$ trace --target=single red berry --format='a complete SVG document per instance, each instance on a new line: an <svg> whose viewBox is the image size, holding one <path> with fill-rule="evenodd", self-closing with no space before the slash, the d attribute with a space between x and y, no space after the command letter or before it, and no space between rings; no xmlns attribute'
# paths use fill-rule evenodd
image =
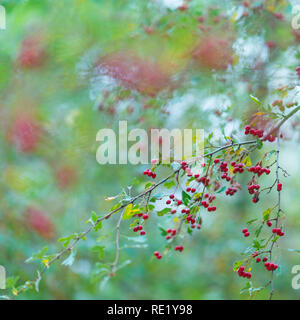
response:
<svg viewBox="0 0 300 320"><path fill-rule="evenodd" d="M272 225L272 222L271 221L267 221L268 228L269 227L273 226Z"/></svg>
<svg viewBox="0 0 300 320"><path fill-rule="evenodd" d="M247 231L244 235L245 237L249 237L250 235L249 231L248 233Z"/></svg>
<svg viewBox="0 0 300 320"><path fill-rule="evenodd" d="M193 193L197 190L194 188L192 188L191 191Z"/></svg>
<svg viewBox="0 0 300 320"><path fill-rule="evenodd" d="M143 217L144 220L146 220L150 217L149 216L148 214L144 214Z"/></svg>
<svg viewBox="0 0 300 320"><path fill-rule="evenodd" d="M277 186L277 190L279 193L282 189L282 183L278 183Z"/></svg>
<svg viewBox="0 0 300 320"><path fill-rule="evenodd" d="M158 250L157 252L156 250L154 253L154 256L158 256L159 254Z"/></svg>
<svg viewBox="0 0 300 320"><path fill-rule="evenodd" d="M265 257L263 258L263 262L266 262L268 259L269 258Z"/></svg>
<svg viewBox="0 0 300 320"><path fill-rule="evenodd" d="M171 204L171 202L172 201L168 200L166 202L167 205Z"/></svg>
<svg viewBox="0 0 300 320"><path fill-rule="evenodd" d="M261 258L258 257L256 260L257 263L261 262Z"/></svg>
<svg viewBox="0 0 300 320"><path fill-rule="evenodd" d="M177 204L180 205L182 204L182 201L180 200L179 199Z"/></svg>
<svg viewBox="0 0 300 320"><path fill-rule="evenodd" d="M140 235L145 235L145 231L144 230L140 232Z"/></svg>
<svg viewBox="0 0 300 320"><path fill-rule="evenodd" d="M215 164L219 163L220 160L216 158L215 160L214 158L214 162Z"/></svg>
<svg viewBox="0 0 300 320"><path fill-rule="evenodd" d="M248 230L249 229L245 228L241 231L244 233L248 232Z"/></svg>
<svg viewBox="0 0 300 320"><path fill-rule="evenodd" d="M168 197L171 199L174 199L175 195L174 197L174 194L172 194Z"/></svg>

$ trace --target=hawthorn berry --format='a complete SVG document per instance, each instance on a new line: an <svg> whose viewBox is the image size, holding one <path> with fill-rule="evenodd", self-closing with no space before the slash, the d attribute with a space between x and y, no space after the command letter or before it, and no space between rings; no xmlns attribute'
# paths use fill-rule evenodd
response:
<svg viewBox="0 0 300 320"><path fill-rule="evenodd" d="M272 222L271 221L267 221L267 226L270 227L272 226Z"/></svg>
<svg viewBox="0 0 300 320"><path fill-rule="evenodd" d="M146 220L150 217L149 216L148 214L144 214L143 217L144 220Z"/></svg>

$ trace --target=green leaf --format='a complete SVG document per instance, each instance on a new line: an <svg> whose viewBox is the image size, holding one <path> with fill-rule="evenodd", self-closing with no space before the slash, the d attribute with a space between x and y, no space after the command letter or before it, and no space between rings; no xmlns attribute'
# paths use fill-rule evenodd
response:
<svg viewBox="0 0 300 320"><path fill-rule="evenodd" d="M244 262L244 260L239 260L241 261L237 261L234 263L233 270L234 271L236 272L243 264Z"/></svg>
<svg viewBox="0 0 300 320"><path fill-rule="evenodd" d="M256 104L261 105L261 101L256 97L252 95L250 95L250 97L252 100L252 102L253 100Z"/></svg>
<svg viewBox="0 0 300 320"><path fill-rule="evenodd" d="M98 257L100 260L103 259L105 251L104 249L106 248L104 246L96 245L92 247L91 250L93 252L98 254Z"/></svg>
<svg viewBox="0 0 300 320"><path fill-rule="evenodd" d="M171 208L165 208L157 212L157 214L158 216L162 216L170 212L171 210Z"/></svg>
<svg viewBox="0 0 300 320"><path fill-rule="evenodd" d="M221 193L226 190L226 186L223 186L222 188L217 191L217 193Z"/></svg>
<svg viewBox="0 0 300 320"><path fill-rule="evenodd" d="M262 224L256 231L255 234L257 238L258 238L262 230L263 226Z"/></svg>
<svg viewBox="0 0 300 320"><path fill-rule="evenodd" d="M259 150L262 149L263 145L263 142L259 139L257 139L257 146L259 147L257 147Z"/></svg>
<svg viewBox="0 0 300 320"><path fill-rule="evenodd" d="M189 196L185 191L182 191L182 200L185 205L188 205L188 203L191 198L190 194Z"/></svg>
<svg viewBox="0 0 300 320"><path fill-rule="evenodd" d="M272 210L272 208L269 208L263 212L263 217L264 221L268 221L270 217L270 214Z"/></svg>
<svg viewBox="0 0 300 320"><path fill-rule="evenodd" d="M170 180L172 181L167 181L164 185L165 188L169 189L176 185L174 181L175 180Z"/></svg>
<svg viewBox="0 0 300 320"><path fill-rule="evenodd" d="M134 213L132 211L133 206L134 205L131 204L127 205L124 212L122 220L123 218L124 220L132 218L132 217Z"/></svg>
<svg viewBox="0 0 300 320"><path fill-rule="evenodd" d="M28 258L25 262L25 263L29 263L35 260L42 260L45 256L48 250L48 246L44 247L38 252L32 255L32 257Z"/></svg>
<svg viewBox="0 0 300 320"><path fill-rule="evenodd" d="M161 234L162 236L166 236L167 234L167 232L164 228L160 227L158 228L161 230Z"/></svg>
<svg viewBox="0 0 300 320"><path fill-rule="evenodd" d="M253 223L259 219L253 219L251 220L250 220L246 223L249 225Z"/></svg>

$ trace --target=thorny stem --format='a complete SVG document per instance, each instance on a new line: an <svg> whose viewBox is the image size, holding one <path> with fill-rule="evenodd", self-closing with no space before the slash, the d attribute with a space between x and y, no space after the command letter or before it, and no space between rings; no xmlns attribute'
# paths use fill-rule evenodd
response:
<svg viewBox="0 0 300 320"><path fill-rule="evenodd" d="M276 183L279 183L279 168L280 168L279 164L280 144L280 136L278 131L277 143L276 160ZM276 223L276 228L278 227L280 212L281 212L280 201L281 200L280 197L281 192L279 190L278 193L278 203L277 208L278 206L277 215L275 219ZM272 300L272 298L274 294L274 270L272 270L270 283L271 287L271 290L269 300ZM270 248L270 261L272 260L272 256L273 250L275 243L275 241L273 241ZM273 237L275 240L276 235L274 235Z"/></svg>

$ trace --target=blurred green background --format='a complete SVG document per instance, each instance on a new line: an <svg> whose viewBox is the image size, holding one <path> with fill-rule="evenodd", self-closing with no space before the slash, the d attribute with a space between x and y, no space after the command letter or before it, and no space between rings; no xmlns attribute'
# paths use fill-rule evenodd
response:
<svg viewBox="0 0 300 320"><path fill-rule="evenodd" d="M113 206L104 197L119 194L125 186L134 184L134 192L142 191L147 181L142 174L144 166L120 165L99 165L96 161L96 134L100 128L118 129L118 120L127 120L129 128L204 128L207 135L212 131L217 140L223 133L244 139L242 125L258 107L248 96L252 94L268 105L277 97L275 89L282 85L298 83L295 70L300 58L300 33L291 27L293 1L248 1L249 8L241 1L210 1L198 0L186 1L187 11L183 6L183 1L108 0L22 1L7 0L0 3L6 8L7 28L0 31L0 262L5 267L9 277L19 276L21 283L36 276L37 263L28 264L24 261L45 246L49 246L49 253L58 252L61 246L56 239L84 230L92 210L102 215ZM245 283L233 271L233 264L249 244L240 234L247 220L259 217L275 200L276 194L267 196L254 206L244 187L237 195L229 200L225 195L217 199L218 212L212 216L205 215L203 230L193 236L185 235L185 251L180 254L173 252L159 261L153 258L153 251L164 247L164 240L157 226L166 227L172 218L151 216L147 225L146 241L134 237L127 221L122 224L121 241L121 268L111 280L103 276L99 270L103 261L114 261L116 216L104 223L102 230L91 235L78 245L75 263L69 268L57 262L46 272L40 285L40 292L29 291L17 297L23 299L249 299L248 293L239 294ZM275 255L281 266L275 277L276 299L299 299L300 291L292 290L292 266L300 263L300 254L286 249L300 249L299 193L300 188L299 145L298 121L292 119L293 129L286 127L280 160L291 176L284 180L282 207L286 215L287 237L281 241ZM269 281L269 275L260 264L254 269L253 286L258 287ZM258 157L273 148L267 143L265 148L252 157ZM255 298L268 298L268 289L258 294ZM268 186L273 180L267 176L261 184ZM284 97L285 101L298 100L295 95ZM248 180L245 176L239 183L246 185ZM161 170L158 177L164 177L167 171ZM100 253L96 246L106 247Z"/></svg>

